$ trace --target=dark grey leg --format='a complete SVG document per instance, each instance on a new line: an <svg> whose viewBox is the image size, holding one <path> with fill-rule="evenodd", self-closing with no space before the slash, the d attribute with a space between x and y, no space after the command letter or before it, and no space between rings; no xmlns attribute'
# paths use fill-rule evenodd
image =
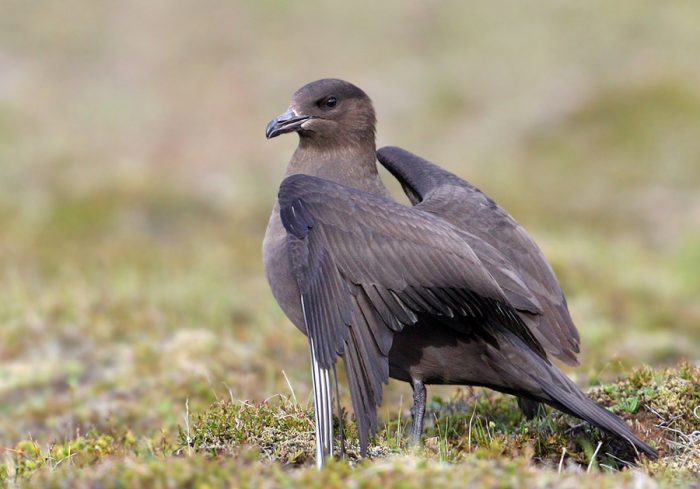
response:
<svg viewBox="0 0 700 489"><path fill-rule="evenodd" d="M413 420L411 429L410 442L411 445L417 445L420 443L423 431L423 427L426 404L426 388L422 381L414 379L412 380L413 394L413 405L411 409L411 412Z"/></svg>
<svg viewBox="0 0 700 489"><path fill-rule="evenodd" d="M540 403L527 398L517 397L518 404L525 417L530 420L535 418L539 412Z"/></svg>

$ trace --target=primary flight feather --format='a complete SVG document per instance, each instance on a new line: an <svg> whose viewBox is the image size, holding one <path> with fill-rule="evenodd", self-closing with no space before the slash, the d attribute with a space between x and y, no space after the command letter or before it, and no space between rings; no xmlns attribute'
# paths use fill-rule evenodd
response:
<svg viewBox="0 0 700 489"><path fill-rule="evenodd" d="M377 428L377 412L388 377L410 382L414 392L412 439L417 442L422 432L427 384L479 385L516 395L528 413L541 401L628 440L637 449L653 457L657 453L632 433L624 421L587 398L550 360L550 356L575 365L580 341L557 279L539 248L520 225L490 198L460 178L405 150L392 147L375 150L375 111L365 92L343 80L325 79L305 85L294 94L288 110L270 122L265 133L268 138L295 131L300 142L290 161L269 221L263 245L265 269L273 294L287 316L308 337L316 419L317 463L320 467L333 450L333 434L331 378L336 384L335 367L338 357L343 358L363 455L367 449L369 436ZM400 181L413 206L405 206L393 200L378 175L376 158Z"/></svg>

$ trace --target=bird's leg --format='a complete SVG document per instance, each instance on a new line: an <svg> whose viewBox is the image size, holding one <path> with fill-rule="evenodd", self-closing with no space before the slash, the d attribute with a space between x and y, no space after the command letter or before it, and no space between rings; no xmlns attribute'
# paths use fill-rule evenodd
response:
<svg viewBox="0 0 700 489"><path fill-rule="evenodd" d="M418 445L421 441L426 403L426 388L422 381L416 379L412 379L413 395L413 405L411 409L411 412L413 420L411 429L410 442L411 445Z"/></svg>
<svg viewBox="0 0 700 489"><path fill-rule="evenodd" d="M333 368L333 377L335 385L335 389L337 408L337 415L339 424L340 446L340 454L342 458L346 458L345 440L344 425L343 414L340 402L339 384L338 383L336 368L334 363Z"/></svg>
<svg viewBox="0 0 700 489"><path fill-rule="evenodd" d="M540 403L536 401L527 398L521 397L517 397L518 404L526 419L531 420L535 418L539 414Z"/></svg>

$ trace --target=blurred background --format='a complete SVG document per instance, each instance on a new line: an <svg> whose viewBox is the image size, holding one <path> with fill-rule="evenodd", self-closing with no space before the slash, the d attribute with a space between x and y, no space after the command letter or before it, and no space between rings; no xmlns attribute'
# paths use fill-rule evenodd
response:
<svg viewBox="0 0 700 489"><path fill-rule="evenodd" d="M581 367L570 371L581 385L613 377L644 362L656 366L700 358L700 15L697 2L502 2L370 1L343 2L67 0L60 2L2 1L0 13L0 447L30 436L44 444L92 427L127 426L136 433L172 435L188 409L194 413L220 398L261 400L289 390L283 370L300 400L309 397L306 340L284 317L269 293L262 271L260 245L278 184L298 138L291 136L265 141L265 124L286 108L295 89L322 76L344 78L360 86L373 98L379 118L378 145L399 145L441 164L476 184L509 210L534 236L557 271L582 337ZM384 414L396 411L396 398L409 394L408 385L391 384Z"/></svg>

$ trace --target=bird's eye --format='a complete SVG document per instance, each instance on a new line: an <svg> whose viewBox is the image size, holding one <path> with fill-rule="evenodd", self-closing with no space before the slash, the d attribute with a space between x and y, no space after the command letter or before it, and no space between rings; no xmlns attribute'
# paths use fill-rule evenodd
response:
<svg viewBox="0 0 700 489"><path fill-rule="evenodd" d="M319 106L322 108L334 108L337 104L337 99L335 96L331 96L324 99L323 99L319 102Z"/></svg>

